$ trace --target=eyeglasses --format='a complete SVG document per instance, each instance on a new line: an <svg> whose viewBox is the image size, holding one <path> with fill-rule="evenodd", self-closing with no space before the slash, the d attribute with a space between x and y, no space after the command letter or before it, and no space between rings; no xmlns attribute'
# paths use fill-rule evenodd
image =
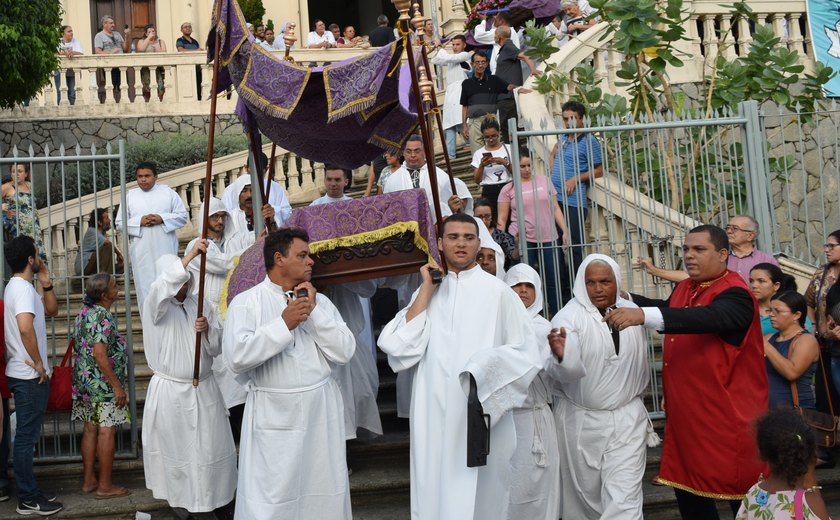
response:
<svg viewBox="0 0 840 520"><path fill-rule="evenodd" d="M791 313L794 311L788 310L772 309L772 307L769 311L769 315L773 316L787 314Z"/></svg>
<svg viewBox="0 0 840 520"><path fill-rule="evenodd" d="M826 250L832 250L839 245L840 245L840 243L825 243L827 244L823 244L823 249Z"/></svg>
<svg viewBox="0 0 840 520"><path fill-rule="evenodd" d="M484 220L489 220L492 218L492 214L490 213L481 215L477 214L474 214L475 217Z"/></svg>
<svg viewBox="0 0 840 520"><path fill-rule="evenodd" d="M734 225L728 225L723 229L728 232L738 232L753 233L756 231L752 230L744 229Z"/></svg>
<svg viewBox="0 0 840 520"><path fill-rule="evenodd" d="M489 140L494 141L498 140L500 136L499 135L497 132L496 134L484 135L483 136L485 140Z"/></svg>
<svg viewBox="0 0 840 520"><path fill-rule="evenodd" d="M217 221L222 220L226 217L225 216L224 214L213 214L213 215L208 216L209 220L213 220Z"/></svg>

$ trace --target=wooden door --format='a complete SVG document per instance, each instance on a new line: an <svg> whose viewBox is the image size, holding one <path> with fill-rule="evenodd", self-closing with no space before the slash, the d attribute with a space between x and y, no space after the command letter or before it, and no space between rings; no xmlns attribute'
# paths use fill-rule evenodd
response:
<svg viewBox="0 0 840 520"><path fill-rule="evenodd" d="M144 26L150 23L156 23L155 0L91 0L91 17L92 35L98 33L101 29L100 21L102 16L109 15L113 17L116 25L115 30L122 34L127 25L131 30L130 36L133 41L143 37ZM94 42L90 42L91 48Z"/></svg>

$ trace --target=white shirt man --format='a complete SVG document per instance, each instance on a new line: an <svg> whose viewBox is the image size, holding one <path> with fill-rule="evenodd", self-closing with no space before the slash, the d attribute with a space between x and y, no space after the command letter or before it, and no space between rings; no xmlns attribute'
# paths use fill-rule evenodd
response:
<svg viewBox="0 0 840 520"><path fill-rule="evenodd" d="M411 519L505 519L508 507L510 464L516 441L511 409L523 405L529 386L542 365L531 320L519 299L502 281L484 272L474 261L479 248L478 225L470 215L455 214L445 222L439 245L450 269L439 287L431 283L431 263L421 268L423 282L409 306L401 311L382 331L378 345L387 353L390 366L397 372L416 366L411 407ZM467 468L467 397L471 376L476 380L478 397L485 413L490 415L490 450L485 467Z"/></svg>
<svg viewBox="0 0 840 520"><path fill-rule="evenodd" d="M35 514L46 516L56 513L64 507L53 498L51 502L39 488L33 472L33 455L40 438L41 425L46 411L49 394L49 378L52 372L47 357L47 335L45 317L57 315L58 306L48 268L39 255L34 241L30 236L19 235L5 245L5 256L13 275L5 288L3 307L7 366L5 370L9 388L15 395L18 421L17 434L14 445L14 468L18 500L17 512L24 515ZM36 290L32 283L36 278L40 288Z"/></svg>
<svg viewBox="0 0 840 520"><path fill-rule="evenodd" d="M138 304L141 309L152 282L157 278L156 261L165 254L176 255L178 251L178 239L176 231L185 225L187 220L187 212L181 199L177 193L167 186L157 183L157 171L154 163L141 163L136 170L138 188L130 190L127 195L127 223L123 222L123 211L119 211L114 226L119 230L126 230L130 238L129 252L135 288Z"/></svg>
<svg viewBox="0 0 840 520"><path fill-rule="evenodd" d="M642 399L649 380L648 347L643 326L632 326L620 331L612 331L601 318L615 308L637 308L635 304L620 297L621 287L620 267L606 255L592 254L584 259L577 273L573 291L574 297L552 320L549 341L554 354L545 367L553 386L555 420L560 451L562 518L589 519L605 518L630 520L642 518L642 480L646 464L647 413Z"/></svg>
<svg viewBox="0 0 840 520"><path fill-rule="evenodd" d="M375 294L377 287L377 280L365 280L361 281L331 285L329 289L329 296L355 338L357 348L352 358L347 364L335 366L333 372L341 390L343 398L346 438L351 439L356 438L358 428L363 429L375 435L382 435L383 431L376 398L378 393L379 381L375 355L368 332L371 328L370 298ZM343 194L344 190L349 183L349 172L326 164L324 180L326 191L324 196L312 202L312 206L353 199Z"/></svg>
<svg viewBox="0 0 840 520"><path fill-rule="evenodd" d="M446 66L446 92L443 105L442 126L446 131L447 151L451 159L455 157L455 134L462 132L462 108L460 104L461 88L461 83L467 77L471 55L465 51L466 41L462 35L458 35L452 38L452 54L436 46L437 50L431 60L432 64Z"/></svg>
<svg viewBox="0 0 840 520"><path fill-rule="evenodd" d="M202 250L206 251L206 241L199 241L182 260L175 255L165 255L157 260L159 276L151 286L142 311L145 338L144 345L148 365L154 372L148 388L144 409L142 434L145 481L155 498L167 500L171 507L185 509L191 513L210 512L231 502L234 497L237 479L236 453L223 398L212 372L212 360L221 351L221 330L211 305L204 305L206 317L197 318L198 299L189 287L194 283L187 268L190 261ZM195 349L196 331L202 331L199 382L197 388L192 385Z"/></svg>
<svg viewBox="0 0 840 520"><path fill-rule="evenodd" d="M502 47L496 41L495 35L497 26L506 26L510 27L510 22L502 21L500 15L505 15L508 13L499 13L488 30L483 21L476 26L474 32L474 38L476 42L485 45L491 45L493 46L489 64L491 74L495 74L499 51ZM510 40L517 48L522 49L520 41L519 35L516 31L511 30ZM509 20L509 15L506 19Z"/></svg>
<svg viewBox="0 0 840 520"><path fill-rule="evenodd" d="M512 474L509 519L556 520L560 517L560 460L554 416L549 406L552 401L548 377L543 369L528 388L528 397L523 405L513 410L517 439L516 450L511 460ZM527 264L521 263L513 266L505 275L505 283L513 289L525 306L533 324L540 354L543 360L547 360L552 356L548 341L551 325L540 313L543 308L542 286L539 274Z"/></svg>
<svg viewBox="0 0 840 520"><path fill-rule="evenodd" d="M328 48L336 46L336 42L335 37L332 32L327 30L324 22L318 19L315 24L315 30L309 33L307 37L307 48Z"/></svg>
<svg viewBox="0 0 840 520"><path fill-rule="evenodd" d="M230 367L248 387L240 448L240 473L236 501L236 520L253 520L286 518L351 520L351 513L348 476L345 455L345 436L342 399L339 387L331 375L331 364L346 364L354 354L356 340L327 296L316 293L310 282L313 260L309 257L308 236L299 228L282 228L267 235L264 242L265 259L270 263L265 280L258 285L236 296L229 306L225 324L223 350Z"/></svg>
<svg viewBox="0 0 840 520"><path fill-rule="evenodd" d="M412 135L407 139L404 150L405 161L401 167L387 178L382 191L387 193L416 188L423 188L426 192L432 218L436 222L433 198L428 170L422 139L417 135ZM449 198L453 195L448 174L439 168L435 167L435 171L442 217L445 218L451 214L451 210L448 205Z"/></svg>

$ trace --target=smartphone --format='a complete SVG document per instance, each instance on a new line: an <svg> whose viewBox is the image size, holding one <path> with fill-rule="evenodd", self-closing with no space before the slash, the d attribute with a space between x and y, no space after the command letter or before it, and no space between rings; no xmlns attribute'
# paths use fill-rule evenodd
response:
<svg viewBox="0 0 840 520"><path fill-rule="evenodd" d="M440 270L436 269L431 269L430 272L431 280L433 284L437 285L441 283L442 281L442 274Z"/></svg>
<svg viewBox="0 0 840 520"><path fill-rule="evenodd" d="M307 289L303 288L297 290L295 295L296 299L301 298L308 297L309 294Z"/></svg>
<svg viewBox="0 0 840 520"><path fill-rule="evenodd" d="M492 153L486 152L484 154L483 152L483 157L486 159L492 158Z"/></svg>

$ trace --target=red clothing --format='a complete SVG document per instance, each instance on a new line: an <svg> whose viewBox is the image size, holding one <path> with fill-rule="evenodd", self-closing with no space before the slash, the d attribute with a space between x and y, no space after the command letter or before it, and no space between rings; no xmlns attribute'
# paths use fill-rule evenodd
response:
<svg viewBox="0 0 840 520"><path fill-rule="evenodd" d="M6 366L5 353L4 319L1 318L4 316L4 301L0 298L0 396L3 399L11 399L12 394L8 386L5 371Z"/></svg>
<svg viewBox="0 0 840 520"><path fill-rule="evenodd" d="M666 334L663 355L663 382L666 411L666 428L660 472L660 479L664 484L706 497L731 500L742 498L763 472L767 473L765 464L759 460L752 427L754 420L768 408L768 385L763 353L763 337L756 303L753 319L741 344L735 347L723 341L719 334ZM669 308L697 307L709 305L717 295L726 290L738 287L748 290L743 278L735 272L729 271L706 287L689 279L678 284L670 299Z"/></svg>

